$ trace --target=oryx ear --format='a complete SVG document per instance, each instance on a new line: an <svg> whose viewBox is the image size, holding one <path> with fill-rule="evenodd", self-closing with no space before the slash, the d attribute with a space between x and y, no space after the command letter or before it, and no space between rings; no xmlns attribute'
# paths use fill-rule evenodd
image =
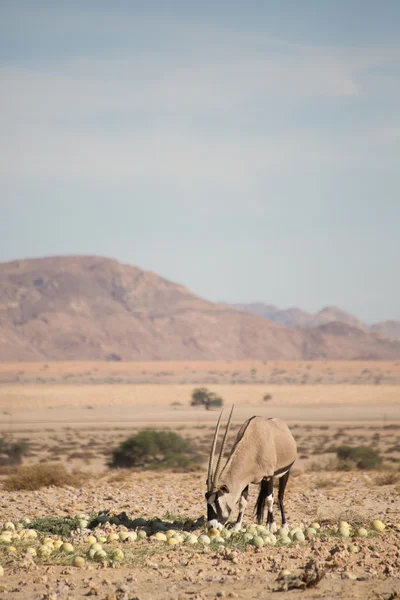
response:
<svg viewBox="0 0 400 600"><path fill-rule="evenodd" d="M220 492L225 493L223 494L228 493L229 493L229 490L227 486L226 485L222 485L220 488Z"/></svg>

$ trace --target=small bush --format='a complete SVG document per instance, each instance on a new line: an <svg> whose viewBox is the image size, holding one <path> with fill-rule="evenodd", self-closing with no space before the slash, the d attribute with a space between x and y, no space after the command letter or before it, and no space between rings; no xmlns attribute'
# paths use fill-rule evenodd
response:
<svg viewBox="0 0 400 600"><path fill-rule="evenodd" d="M314 485L317 488L322 488L335 487L336 485L336 481L329 478L319 477L319 478L315 480Z"/></svg>
<svg viewBox="0 0 400 600"><path fill-rule="evenodd" d="M79 487L82 485L85 476L79 472L70 473L61 465L48 464L44 463L35 465L18 467L17 470L6 479L3 485L4 489L8 491L29 490L37 490L44 487L53 486L62 487L66 486Z"/></svg>
<svg viewBox="0 0 400 600"><path fill-rule="evenodd" d="M112 459L109 465L112 468L127 468L138 467L152 469L187 468L196 461L197 457L194 450L189 442L176 433L171 431L159 431L151 429L146 429L122 442L118 448L113 451L112 455Z"/></svg>
<svg viewBox="0 0 400 600"><path fill-rule="evenodd" d="M70 537L72 532L79 528L79 518L67 518L47 517L35 519L25 527L44 533L48 533L64 537Z"/></svg>
<svg viewBox="0 0 400 600"><path fill-rule="evenodd" d="M268 393L263 396L263 401L266 402L272 400L272 394Z"/></svg>
<svg viewBox="0 0 400 600"><path fill-rule="evenodd" d="M192 393L191 406L204 406L208 410L213 407L221 407L223 404L223 399L205 388L195 388Z"/></svg>
<svg viewBox="0 0 400 600"><path fill-rule="evenodd" d="M354 467L352 465L351 468L347 468L347 461L339 461L335 458L332 458L327 461L319 462L312 462L308 467L308 471L313 472L330 472L339 470L343 471L350 470Z"/></svg>
<svg viewBox="0 0 400 600"><path fill-rule="evenodd" d="M106 360L109 361L120 361L122 360L121 356L115 353L111 353L107 355Z"/></svg>
<svg viewBox="0 0 400 600"><path fill-rule="evenodd" d="M400 482L400 472L397 472L393 470L387 470L378 475L375 480L375 484L380 485L389 485L396 484Z"/></svg>
<svg viewBox="0 0 400 600"><path fill-rule="evenodd" d="M24 457L28 452L28 446L27 442L23 441L11 442L4 437L0 439L0 466L12 466L16 465L21 464L23 455Z"/></svg>
<svg viewBox="0 0 400 600"><path fill-rule="evenodd" d="M362 470L368 470L376 468L382 463L382 459L378 451L371 447L363 446L349 447L351 446L342 446L337 449L337 458L345 463L354 463L355 467Z"/></svg>

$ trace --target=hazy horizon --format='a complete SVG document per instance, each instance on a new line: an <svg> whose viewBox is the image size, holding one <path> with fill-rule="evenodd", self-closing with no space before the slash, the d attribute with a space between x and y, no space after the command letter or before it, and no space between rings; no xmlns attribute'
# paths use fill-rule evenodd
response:
<svg viewBox="0 0 400 600"><path fill-rule="evenodd" d="M57 3L24 1L0 3L0 131L0 261L58 255L102 255L152 271L212 301L236 303L262 302L284 308L295 306L312 313L332 304L368 323L400 319L400 282L396 275L400 254L400 76L400 3L390 0L383 6L371 1L338 1L334 6L311 0L301 3L250 0L246 5L229 2L193 4L172 0L167 4L155 0L142 8L122 0Z"/></svg>

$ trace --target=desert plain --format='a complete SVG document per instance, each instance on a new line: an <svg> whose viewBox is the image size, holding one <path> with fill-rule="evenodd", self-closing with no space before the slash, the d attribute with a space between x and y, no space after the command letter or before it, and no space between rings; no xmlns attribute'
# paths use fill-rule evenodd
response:
<svg viewBox="0 0 400 600"><path fill-rule="evenodd" d="M207 410L189 405L195 387L205 387L224 399L225 412L234 403L235 408L228 449L243 421L254 414L282 418L289 424L298 446L298 456L286 491L286 510L289 523L320 523L323 532L299 544L253 547L180 545L173 548L146 539L133 546L120 543L126 558L117 563L87 561L84 568L72 567L70 555L28 558L22 554L13 555L0 543L0 563L5 570L0 582L0 598L64 599L91 596L107 599L232 598L354 598L392 600L400 596L400 361L277 361L165 362L130 363L118 362L4 363L0 366L0 436L7 440L27 442L28 451L22 463L33 471L40 465L51 464L82 475L81 484L18 490L7 490L7 481L19 467L2 467L0 481L2 485L0 523L52 516L64 517L108 511L111 516L125 514L131 519L142 518L150 522L157 517L184 529L194 525L205 513L204 493L208 454L219 409ZM114 448L130 436L147 427L172 430L190 441L201 459L196 469L187 472L111 469L107 466ZM371 446L383 459L377 470L338 470L336 455L338 446ZM316 586L286 590L279 577L283 569L302 574L311 559L323 574ZM345 539L337 536L333 528L341 521L348 521L355 532L361 525L368 527L368 537ZM252 486L244 524L255 522L253 511L258 489ZM371 532L370 523L378 518L386 525L382 533ZM88 532L77 534L77 545L83 544ZM349 552L350 543L357 547L357 552ZM107 524L104 534L117 526ZM276 506L276 518L279 526L280 516ZM196 534L205 533L200 525Z"/></svg>

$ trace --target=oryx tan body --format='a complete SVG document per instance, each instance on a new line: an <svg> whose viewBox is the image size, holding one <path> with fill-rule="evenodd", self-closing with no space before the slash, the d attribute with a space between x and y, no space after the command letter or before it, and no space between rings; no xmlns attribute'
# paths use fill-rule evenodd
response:
<svg viewBox="0 0 400 600"><path fill-rule="evenodd" d="M292 465L296 459L297 451L296 443L288 427L284 421L275 418L269 419L258 416L254 416L243 424L238 434L230 455L218 479L218 486L226 486L231 492L236 491L240 494L244 487L250 483L259 484L266 477L279 476L280 471L284 474Z"/></svg>
<svg viewBox="0 0 400 600"><path fill-rule="evenodd" d="M265 500L268 505L268 525L273 532L276 528L273 518L273 481L274 477L280 478L279 497L283 526L286 522L283 505L283 496L290 469L296 459L297 451L296 443L286 423L279 419L254 416L246 421L240 429L233 447L224 467L219 467L221 456L221 452L213 479L209 472L207 502L212 507L208 510L209 516L215 513L215 517L208 521L226 522L232 510L239 501L239 516L235 526L240 528L245 507L247 503L248 484L260 484L260 492L257 504L257 516L260 523L263 519ZM222 445L225 445L226 434ZM230 416L227 428L229 430ZM214 445L211 456L215 450Z"/></svg>

